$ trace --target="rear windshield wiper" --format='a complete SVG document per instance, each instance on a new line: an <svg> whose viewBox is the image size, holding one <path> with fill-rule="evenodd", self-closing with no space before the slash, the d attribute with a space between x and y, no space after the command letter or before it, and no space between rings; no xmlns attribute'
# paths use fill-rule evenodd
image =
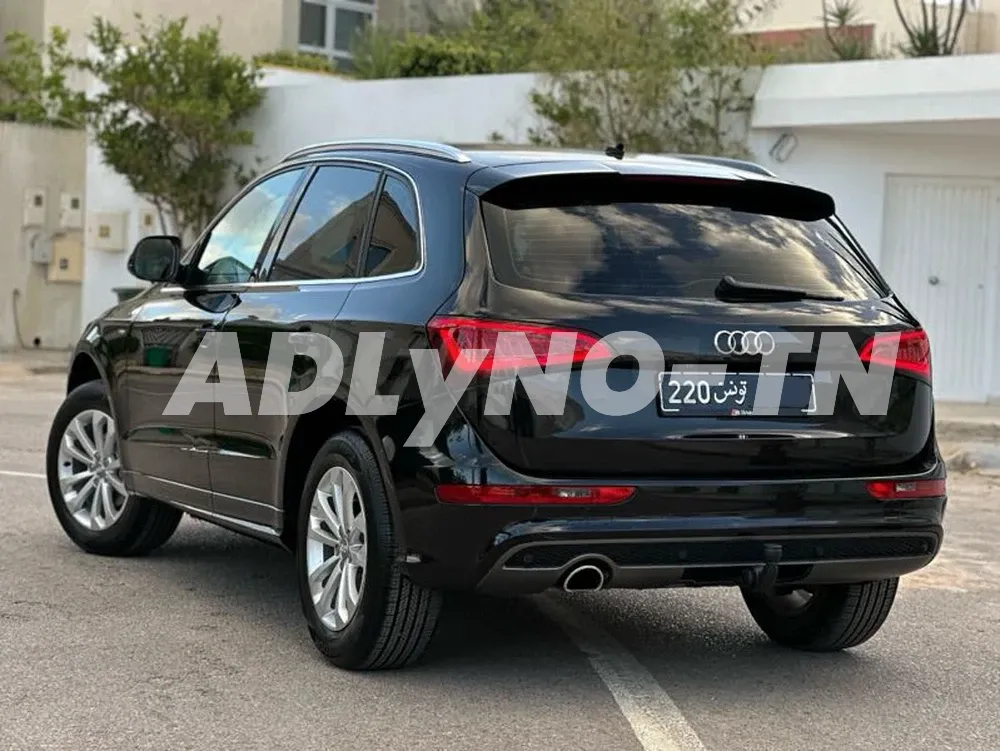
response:
<svg viewBox="0 0 1000 751"><path fill-rule="evenodd" d="M715 291L716 298L723 301L732 302L777 302L807 300L816 300L838 302L845 300L844 296L820 294L801 289L741 281L735 279L729 275L725 275L720 281Z"/></svg>

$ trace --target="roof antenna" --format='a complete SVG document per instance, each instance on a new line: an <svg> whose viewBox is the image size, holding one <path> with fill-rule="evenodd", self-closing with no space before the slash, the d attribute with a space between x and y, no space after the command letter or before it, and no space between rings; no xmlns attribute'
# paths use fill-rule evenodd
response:
<svg viewBox="0 0 1000 751"><path fill-rule="evenodd" d="M623 143L617 143L616 145L606 148L605 151L606 156L612 157L619 160L623 159L625 152L625 148Z"/></svg>

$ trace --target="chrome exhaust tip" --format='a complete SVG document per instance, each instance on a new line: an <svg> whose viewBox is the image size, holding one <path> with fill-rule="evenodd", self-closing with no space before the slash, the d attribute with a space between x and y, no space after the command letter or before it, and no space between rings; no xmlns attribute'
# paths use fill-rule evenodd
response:
<svg viewBox="0 0 1000 751"><path fill-rule="evenodd" d="M597 591L602 589L606 580L605 574L600 567L592 564L585 564L576 567L569 572L564 579L562 589L567 592L582 591Z"/></svg>

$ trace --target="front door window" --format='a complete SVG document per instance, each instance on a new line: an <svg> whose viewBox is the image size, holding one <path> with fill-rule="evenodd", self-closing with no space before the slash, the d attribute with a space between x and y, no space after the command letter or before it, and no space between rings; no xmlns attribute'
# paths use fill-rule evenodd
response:
<svg viewBox="0 0 1000 751"><path fill-rule="evenodd" d="M302 169L296 169L280 173L256 185L225 213L212 229L204 244L192 282L197 285L226 284L237 284L249 281L264 244L274 224L280 217L285 204L294 190L302 174Z"/></svg>

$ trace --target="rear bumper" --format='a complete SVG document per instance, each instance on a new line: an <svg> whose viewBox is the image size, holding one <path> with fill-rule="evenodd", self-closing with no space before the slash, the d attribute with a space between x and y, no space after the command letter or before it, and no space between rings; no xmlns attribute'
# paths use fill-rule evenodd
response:
<svg viewBox="0 0 1000 751"><path fill-rule="evenodd" d="M409 577L432 588L471 590L500 594L536 593L560 584L569 570L585 562L598 564L605 571L607 588L648 588L737 584L776 555L777 581L783 584L853 583L901 576L927 566L940 550L946 497L880 501L868 494L867 481L890 477L845 477L750 480L719 480L707 477L678 480L609 478L609 484L632 484L637 490L630 500L614 506L533 506L457 505L437 502L434 489L438 483L499 484L552 482L561 486L581 481L572 479L542 480L526 477L499 462L465 427L451 432L438 445L441 454L422 455L393 477ZM935 449L919 471L890 478L900 481L945 478L945 468ZM601 484L601 478L588 479L586 483Z"/></svg>
<svg viewBox="0 0 1000 751"><path fill-rule="evenodd" d="M760 571L776 553L776 583L783 585L807 585L866 581L896 577L910 573L930 564L941 546L941 527L928 527L921 530L859 532L843 534L783 534L688 536L649 538L581 539L538 540L514 545L491 566L476 586L479 591L495 594L528 594L559 586L571 570L583 564L593 564L605 571L605 588L651 588L740 584L750 572Z"/></svg>
<svg viewBox="0 0 1000 751"><path fill-rule="evenodd" d="M408 574L416 581L428 587L479 591L496 594L528 594L559 586L569 570L583 563L596 563L604 571L608 588L650 588L739 584L748 573L774 559L779 584L854 583L902 576L927 566L941 550L945 497L885 503L846 492L845 481L810 485L793 504L772 484L742 488L735 494L704 486L664 497L661 489L646 487L643 495L655 501L640 504L639 498L616 507L597 509L548 509L455 507L430 502L411 515L407 526ZM823 491L845 492L840 501L831 502ZM652 505L661 505L661 514L650 515ZM703 506L702 513L692 512L691 505Z"/></svg>

